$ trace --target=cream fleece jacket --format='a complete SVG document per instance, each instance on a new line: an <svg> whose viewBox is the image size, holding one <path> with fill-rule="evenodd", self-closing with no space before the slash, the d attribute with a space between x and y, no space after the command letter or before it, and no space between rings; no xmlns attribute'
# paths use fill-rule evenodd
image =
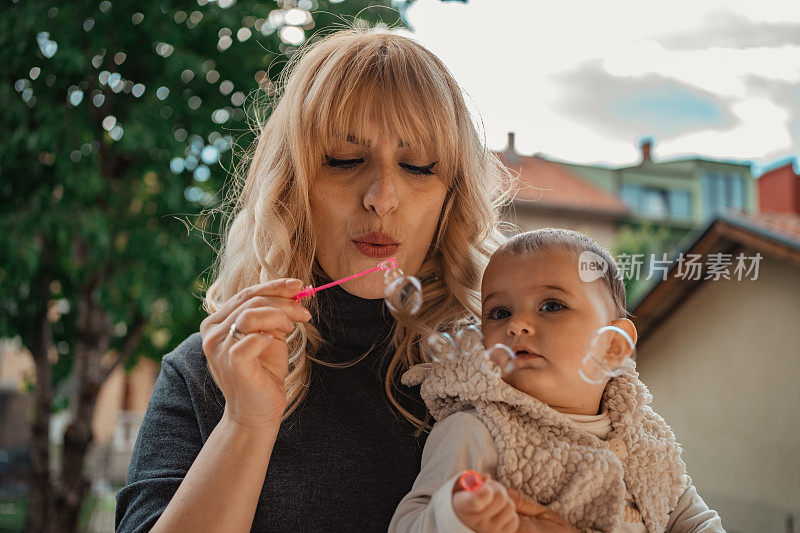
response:
<svg viewBox="0 0 800 533"><path fill-rule="evenodd" d="M403 382L409 385L422 383L421 394L433 416L439 421L458 411L473 409L492 436L498 455L496 477L507 485L521 490L536 500L551 507L578 528L587 531L612 531L620 524L625 506L626 486L634 498L649 531L664 531L670 519L670 514L691 485L680 456L681 450L668 426L649 406L652 398L634 370L610 381L602 400L603 408L608 410L613 426L607 442L582 430L568 418L528 395L504 383L491 365L486 364L478 352L438 363L417 365L404 374Z"/></svg>
<svg viewBox="0 0 800 533"><path fill-rule="evenodd" d="M459 520L452 506L452 489L458 477L469 468L496 478L499 455L490 432L472 409L455 413L435 424L426 442L421 461L421 470L411 490L399 504L389 527L388 533L474 533ZM724 532L718 514L709 508L698 494L694 486L689 486L671 513L665 530L676 533L711 533Z"/></svg>

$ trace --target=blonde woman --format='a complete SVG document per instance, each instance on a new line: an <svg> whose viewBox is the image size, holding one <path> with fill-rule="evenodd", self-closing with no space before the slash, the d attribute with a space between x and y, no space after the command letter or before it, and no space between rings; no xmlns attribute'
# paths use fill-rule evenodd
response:
<svg viewBox="0 0 800 533"><path fill-rule="evenodd" d="M235 201L205 305L209 314L196 333L165 357L131 460L126 486L117 494L117 531L386 531L397 504L410 489L418 472L425 438L425 409L417 390L399 387L399 374L425 359L416 340L428 328L450 329L480 312L479 279L490 254L500 242L498 211L508 188L507 170L480 142L457 84L440 61L420 44L394 34L349 30L333 34L308 47L290 64L266 123L259 125L259 137ZM402 270L421 278L425 300L417 316L391 316L383 301L382 276L366 276L320 293L302 306L291 299L304 284L336 279L363 270L395 255Z"/></svg>

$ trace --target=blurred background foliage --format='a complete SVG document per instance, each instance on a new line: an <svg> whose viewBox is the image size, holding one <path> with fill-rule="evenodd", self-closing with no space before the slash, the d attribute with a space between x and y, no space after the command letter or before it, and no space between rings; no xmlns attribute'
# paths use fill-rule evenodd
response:
<svg viewBox="0 0 800 533"><path fill-rule="evenodd" d="M99 278L95 297L108 314L112 348L119 348L134 323L144 319L143 334L134 356L160 357L164 351L196 330L202 317L200 307L201 275L213 260L213 249L197 229L215 235L219 221L197 216L203 209L226 195L234 145L244 151L254 139L247 124L256 92L274 81L298 45L335 26L404 25L397 12L387 8L392 2L301 0L296 2L206 1L178 2L17 2L0 18L0 52L3 56L0 89L0 120L6 138L0 146L0 257L0 335L30 337L36 298L47 298L58 360L53 377L57 381L69 373L74 342L77 294ZM48 294L34 295L34 280L43 268L49 271Z"/></svg>
<svg viewBox="0 0 800 533"><path fill-rule="evenodd" d="M190 0L153 2L85 2L13 0L0 15L0 126L4 134L0 149L0 338L19 337L36 360L36 379L29 388L38 397L33 426L31 498L28 531L75 530L88 483L81 469L92 438L89 425L99 387L116 364L134 365L139 357L158 359L197 329L204 316L200 299L209 277L222 220L207 213L229 195L231 172L253 143L252 121L265 111L257 106L299 46L339 27L409 27L402 17L410 0L277 0ZM64 433L59 470L53 473L48 450L50 413L55 409L71 409L73 418Z"/></svg>

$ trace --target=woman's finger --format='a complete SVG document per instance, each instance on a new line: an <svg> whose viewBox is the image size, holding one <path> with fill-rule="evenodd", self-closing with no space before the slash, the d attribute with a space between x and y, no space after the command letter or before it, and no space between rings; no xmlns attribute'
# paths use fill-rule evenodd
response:
<svg viewBox="0 0 800 533"><path fill-rule="evenodd" d="M536 516L518 514L519 520L518 533L578 533L578 530L571 525L558 514L548 509L546 512L540 513Z"/></svg>
<svg viewBox="0 0 800 533"><path fill-rule="evenodd" d="M493 517L502 513L505 509L510 508L515 511L514 503L507 496L504 486L498 482L492 481L486 484L492 489L493 493L492 499L484 510L485 513Z"/></svg>
<svg viewBox="0 0 800 533"><path fill-rule="evenodd" d="M230 329L230 324L236 324L236 329L243 335L259 332L265 332L276 330L288 334L292 333L295 328L295 322L304 322L311 316L294 309L285 309L285 305L278 307L255 307L243 309L232 314L221 326Z"/></svg>
<svg viewBox="0 0 800 533"><path fill-rule="evenodd" d="M501 511L492 518L492 523L498 525L498 530L505 532L516 532L519 526L519 516L511 505L505 505Z"/></svg>
<svg viewBox="0 0 800 533"><path fill-rule="evenodd" d="M222 323L211 326L211 330L204 333L204 341L220 344L228 340L235 341L230 335L232 324L236 323L236 330L242 335L258 332L278 332L282 334L291 334L295 328L295 322L306 322L311 319L311 314L298 303L286 298L276 297L254 297L247 301L229 315ZM272 304L264 306L260 304Z"/></svg>
<svg viewBox="0 0 800 533"><path fill-rule="evenodd" d="M512 487L506 487L506 490L509 497L514 503L516 508L516 512L523 515L536 516L549 510L549 508L534 500L522 492Z"/></svg>
<svg viewBox="0 0 800 533"><path fill-rule="evenodd" d="M260 356L263 351L275 341L274 335L267 333L253 333L246 336L231 346L228 351L229 355L229 364L234 368L241 367Z"/></svg>
<svg viewBox="0 0 800 533"><path fill-rule="evenodd" d="M291 298L295 296L302 286L302 281L290 278L283 278L245 288L232 297L215 312L208 316L203 322L209 324L217 324L225 321L230 314L237 308L253 297L260 296L280 296L286 298Z"/></svg>
<svg viewBox="0 0 800 533"><path fill-rule="evenodd" d="M298 302L288 298L271 296L257 296L250 299L243 304L238 309L231 313L231 315L248 309L271 308L277 308L281 310L294 322L302 322L310 320L311 316L310 312ZM237 321L237 327L241 324Z"/></svg>

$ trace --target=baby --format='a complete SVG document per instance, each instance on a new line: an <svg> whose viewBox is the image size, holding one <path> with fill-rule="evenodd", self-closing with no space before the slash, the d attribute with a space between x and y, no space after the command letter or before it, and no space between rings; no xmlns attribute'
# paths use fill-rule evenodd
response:
<svg viewBox="0 0 800 533"><path fill-rule="evenodd" d="M680 447L666 422L649 407L652 398L631 363L621 375L592 384L582 378L578 370L598 329L609 324L623 330L635 344L637 332L627 315L625 289L611 254L592 239L575 231L549 228L515 235L494 253L484 273L481 287L483 344L487 348L499 343L509 346L516 355L516 370L501 376L479 350L412 367L402 378L405 385L421 384L421 394L436 422L428 437L419 474L412 489L400 503L391 522L390 531L496 532L520 530L519 492L544 505L579 530L624 532L669 531L723 531L718 514L707 507L687 477ZM580 274L579 258L583 252L606 263L608 268L591 278ZM460 491L458 478L469 468L485 476L480 490ZM609 342L599 355L608 365L619 367L617 342Z"/></svg>

